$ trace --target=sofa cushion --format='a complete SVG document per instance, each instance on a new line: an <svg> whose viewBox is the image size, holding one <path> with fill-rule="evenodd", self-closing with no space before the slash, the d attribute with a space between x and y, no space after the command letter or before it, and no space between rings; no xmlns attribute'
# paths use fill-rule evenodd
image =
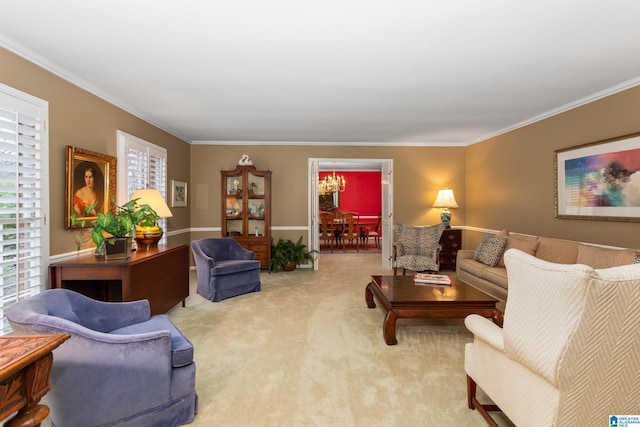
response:
<svg viewBox="0 0 640 427"><path fill-rule="evenodd" d="M507 244L504 250L503 254L500 258L498 265L504 267L504 252L512 248L520 250L530 255L535 256L539 244L538 237L530 237L520 236L509 234Z"/></svg>
<svg viewBox="0 0 640 427"><path fill-rule="evenodd" d="M483 238L475 252L473 259L482 263L493 267L496 266L499 260L502 255L508 240L508 237L497 235L485 235Z"/></svg>
<svg viewBox="0 0 640 427"><path fill-rule="evenodd" d="M181 367L190 364L193 360L193 345L172 322L167 315L154 315L147 321L120 328L110 332L111 334L126 335L139 334L156 331L166 330L170 332L171 338L172 362L172 367Z"/></svg>
<svg viewBox="0 0 640 427"><path fill-rule="evenodd" d="M495 284L507 289L508 285L508 278L506 268L500 267L499 266L493 267L485 266L480 277Z"/></svg>
<svg viewBox="0 0 640 427"><path fill-rule="evenodd" d="M538 237L539 244L534 257L550 262L564 264L575 264L577 259L578 246L578 242L574 241L560 239L547 237Z"/></svg>
<svg viewBox="0 0 640 427"><path fill-rule="evenodd" d="M628 249L619 250L613 249L609 249L590 245L578 244L578 251L576 263L588 265L596 269L599 269L624 265L630 264L638 255L636 251Z"/></svg>

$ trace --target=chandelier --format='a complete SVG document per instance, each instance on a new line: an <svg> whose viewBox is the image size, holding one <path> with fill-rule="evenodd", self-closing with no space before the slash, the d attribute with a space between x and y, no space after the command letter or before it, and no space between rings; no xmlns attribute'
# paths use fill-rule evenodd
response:
<svg viewBox="0 0 640 427"><path fill-rule="evenodd" d="M333 176L327 176L319 182L319 195L329 195L334 193L338 191L340 192L344 192L346 187L346 179L342 176L336 176L335 171L335 162L333 168Z"/></svg>

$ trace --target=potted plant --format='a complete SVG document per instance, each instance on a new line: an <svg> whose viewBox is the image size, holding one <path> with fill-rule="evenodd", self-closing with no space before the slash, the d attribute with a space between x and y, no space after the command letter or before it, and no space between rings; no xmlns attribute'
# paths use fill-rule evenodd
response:
<svg viewBox="0 0 640 427"><path fill-rule="evenodd" d="M144 225L148 224L154 225L159 216L149 205L145 204L138 206L136 198L120 206L116 206L115 211L99 212L97 214L97 219L92 221L90 226L92 227L91 237L97 248L96 254L103 248L109 254L111 248L108 246L114 246L119 239L127 239L122 250L118 249L117 252L125 254L125 257L129 257L127 249L131 247L131 236L134 232L134 227L139 224ZM79 225L84 228L87 222L82 218L78 219L75 212L71 216L71 220L72 224ZM84 210L87 215L95 208L95 203ZM106 247L105 242L109 244Z"/></svg>
<svg viewBox="0 0 640 427"><path fill-rule="evenodd" d="M313 260L313 253L318 252L315 250L307 251L306 246L302 242L302 237L301 235L296 243L290 240L285 240L280 238L276 244L272 246L272 251L271 258L268 264L268 268L269 272L276 272L280 267L285 271L291 271L295 270L296 266L300 264L306 260L311 261Z"/></svg>

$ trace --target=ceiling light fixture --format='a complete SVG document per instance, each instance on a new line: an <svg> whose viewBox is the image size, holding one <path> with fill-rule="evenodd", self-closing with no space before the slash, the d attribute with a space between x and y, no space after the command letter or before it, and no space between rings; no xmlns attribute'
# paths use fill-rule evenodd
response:
<svg viewBox="0 0 640 427"><path fill-rule="evenodd" d="M327 176L319 182L319 195L329 195L334 193L337 191L344 192L346 188L346 179L342 176L336 176L335 169L335 161L333 167L333 176Z"/></svg>

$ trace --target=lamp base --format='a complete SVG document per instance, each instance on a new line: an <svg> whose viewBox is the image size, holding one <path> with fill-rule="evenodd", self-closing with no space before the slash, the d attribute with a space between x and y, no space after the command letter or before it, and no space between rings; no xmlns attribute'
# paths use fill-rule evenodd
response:
<svg viewBox="0 0 640 427"><path fill-rule="evenodd" d="M446 229L451 228L450 222L452 215L451 211L447 208L444 208L441 213L441 220L442 222L445 226Z"/></svg>
<svg viewBox="0 0 640 427"><path fill-rule="evenodd" d="M163 235L163 230L158 226L137 226L136 229L136 241L138 246L138 250L148 250L157 247L159 241Z"/></svg>

